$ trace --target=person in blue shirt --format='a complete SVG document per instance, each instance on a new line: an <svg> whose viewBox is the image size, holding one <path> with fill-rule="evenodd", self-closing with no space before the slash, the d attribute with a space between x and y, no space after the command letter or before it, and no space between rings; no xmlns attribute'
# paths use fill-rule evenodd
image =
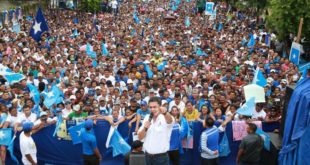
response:
<svg viewBox="0 0 310 165"><path fill-rule="evenodd" d="M206 118L205 122L206 130L202 132L200 140L201 158L202 156L201 163L203 165L218 165L219 163L219 158L218 160L219 154L219 132L218 128L214 126L214 119L210 118Z"/></svg>
<svg viewBox="0 0 310 165"><path fill-rule="evenodd" d="M89 119L85 121L85 126L84 124L85 129L82 130L81 133L82 148L83 152L84 165L99 165L101 160L102 160L102 156L100 154L99 149L98 149L95 135L92 132L93 124L93 120Z"/></svg>
<svg viewBox="0 0 310 165"><path fill-rule="evenodd" d="M150 114L150 111L147 107L147 103L146 101L142 101L140 105L141 105L141 108L137 110L137 114L136 112L137 116L136 125L135 132L139 132L138 131L140 125L140 121L143 121L145 117L145 116Z"/></svg>

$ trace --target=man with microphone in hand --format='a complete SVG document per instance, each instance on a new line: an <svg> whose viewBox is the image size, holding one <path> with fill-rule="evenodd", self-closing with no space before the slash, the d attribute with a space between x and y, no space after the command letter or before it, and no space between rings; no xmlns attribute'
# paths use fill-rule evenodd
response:
<svg viewBox="0 0 310 165"><path fill-rule="evenodd" d="M161 103L161 99L158 97L152 97L149 101L149 107L151 114L146 116L143 121L142 126L139 128L138 135L139 140L144 141L143 148L145 152L146 158L146 165L169 165L169 159L167 151L169 150L170 144L170 137L173 125L173 119L171 115L167 112L167 108L163 107L160 107Z"/></svg>

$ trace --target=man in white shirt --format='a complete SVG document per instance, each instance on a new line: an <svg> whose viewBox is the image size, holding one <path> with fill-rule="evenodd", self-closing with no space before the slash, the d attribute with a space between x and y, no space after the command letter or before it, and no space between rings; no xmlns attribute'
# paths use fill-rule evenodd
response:
<svg viewBox="0 0 310 165"><path fill-rule="evenodd" d="M185 108L185 104L182 100L181 102L181 95L180 93L176 93L174 99L174 100L169 103L169 112L170 112L173 106L177 106L181 113L183 113Z"/></svg>
<svg viewBox="0 0 310 165"><path fill-rule="evenodd" d="M23 108L23 113L22 113L18 116L17 121L15 125L15 128L13 129L18 130L18 127L24 123L25 122L32 122L32 123L36 121L37 117L36 114L32 113L30 107L26 105Z"/></svg>
<svg viewBox="0 0 310 165"><path fill-rule="evenodd" d="M149 101L149 107L151 114L146 116L141 127L139 128L138 135L139 140L144 140L143 148L146 154L146 165L158 164L165 165L169 165L169 158L167 152L170 146L170 137L174 121L171 115L167 113L167 109L163 107L160 107L161 103L161 99L158 97L152 97Z"/></svg>
<svg viewBox="0 0 310 165"><path fill-rule="evenodd" d="M44 127L44 126L43 122L37 129L33 129L33 123L31 122L24 122L22 126L23 130L23 132L21 132L19 139L20 145L20 149L22 156L22 161L24 165L37 165L37 155L36 157L37 151L36 146L31 136L31 135L35 133Z"/></svg>
<svg viewBox="0 0 310 165"><path fill-rule="evenodd" d="M256 110L253 112L252 119L258 120L262 121L265 120L266 116L266 113L263 109L263 104L261 103L257 103L256 106Z"/></svg>

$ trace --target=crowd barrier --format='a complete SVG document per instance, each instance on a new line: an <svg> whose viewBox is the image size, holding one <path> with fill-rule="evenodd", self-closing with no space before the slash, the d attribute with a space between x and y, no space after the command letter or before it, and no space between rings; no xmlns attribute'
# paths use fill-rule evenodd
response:
<svg viewBox="0 0 310 165"><path fill-rule="evenodd" d="M55 129L55 125L50 125L33 135L32 136L36 144L37 150L38 165L39 164L72 165L77 165L82 164L82 148L81 144L73 145L71 141L58 139L57 137L52 137ZM106 141L110 127L109 123L105 121L98 121L96 127L95 125L94 130L97 140L97 144L100 151L103 156L101 164L108 165L123 165L123 156L112 157L112 150L105 147ZM180 161L182 165L200 165L200 154L198 150L200 135L203 130L202 124L199 122L194 122L193 125L194 149L184 149L184 155L182 155ZM220 164L230 165L234 165L240 141L232 141L232 126L231 122L227 124L226 131L227 136L229 141L231 153L226 157L220 157ZM118 130L123 137L129 137L129 141L132 141L132 133L135 129L128 129L128 121L126 121L118 126ZM274 130L279 128L279 123L263 123L262 127L265 132L270 132ZM14 153L15 155L21 163L21 155L19 147L19 133L14 142ZM7 151L6 164L14 164L10 157Z"/></svg>

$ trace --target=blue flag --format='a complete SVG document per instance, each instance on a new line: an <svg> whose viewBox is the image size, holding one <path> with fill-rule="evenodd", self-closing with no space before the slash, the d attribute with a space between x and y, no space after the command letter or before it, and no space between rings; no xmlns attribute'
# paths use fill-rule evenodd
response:
<svg viewBox="0 0 310 165"><path fill-rule="evenodd" d="M3 145L8 146L10 144L12 137L12 129L10 128L2 128L4 129L0 129L0 145Z"/></svg>
<svg viewBox="0 0 310 165"><path fill-rule="evenodd" d="M185 26L188 27L191 25L188 15L187 17L186 15L185 20Z"/></svg>
<svg viewBox="0 0 310 165"><path fill-rule="evenodd" d="M68 130L69 133L71 137L72 141L72 142L74 145L80 143L81 143L81 140L80 135L83 128L84 130L84 123L85 122L81 123L75 126L70 127Z"/></svg>
<svg viewBox="0 0 310 165"><path fill-rule="evenodd" d="M106 143L106 148L112 147L113 151L113 157L120 155L120 154L125 155L129 152L130 152L131 148L128 143L127 143L116 129L112 127L110 127L110 129Z"/></svg>
<svg viewBox="0 0 310 165"><path fill-rule="evenodd" d="M55 136L59 130L61 125L63 121L62 119L62 115L60 113L57 117L57 121L54 133L53 132L53 137L55 137Z"/></svg>
<svg viewBox="0 0 310 165"><path fill-rule="evenodd" d="M86 54L92 58L96 58L97 57L96 52L92 51L91 49L91 45L88 43L87 42L86 49Z"/></svg>
<svg viewBox="0 0 310 165"><path fill-rule="evenodd" d="M255 73L253 81L253 84L256 84L262 87L265 87L267 85L267 81L264 76L262 72L259 68L260 67L257 67Z"/></svg>
<svg viewBox="0 0 310 165"><path fill-rule="evenodd" d="M62 100L63 93L62 92L56 85L53 85L50 92L47 93L44 100L43 104L48 108L52 108L50 107L54 104L60 103Z"/></svg>
<svg viewBox="0 0 310 165"><path fill-rule="evenodd" d="M293 42L291 48L290 55L289 57L290 61L296 65L299 65L300 57L300 55L301 45L297 43Z"/></svg>
<svg viewBox="0 0 310 165"><path fill-rule="evenodd" d="M37 41L37 42L41 40L41 36L44 32L48 32L49 30L47 23L41 10L41 8L39 8L37 12L36 17L33 22L33 24L30 31L30 35L33 39Z"/></svg>
<svg viewBox="0 0 310 165"><path fill-rule="evenodd" d="M167 64L167 61L163 61L162 63L157 66L158 71L162 71Z"/></svg>
<svg viewBox="0 0 310 165"><path fill-rule="evenodd" d="M30 98L31 96L33 100L36 105L38 105L40 102L40 94L36 86L35 86L31 84L27 84L28 89L29 87L30 93Z"/></svg>
<svg viewBox="0 0 310 165"><path fill-rule="evenodd" d="M18 82L26 78L25 77L23 74L22 74L11 72L7 72L3 75L4 77L8 82L10 85Z"/></svg>
<svg viewBox="0 0 310 165"><path fill-rule="evenodd" d="M254 36L253 34L250 34L250 39L248 43L247 42L247 47L253 47L255 45L255 41Z"/></svg>
<svg viewBox="0 0 310 165"><path fill-rule="evenodd" d="M220 32L223 28L223 24L220 22L218 26L218 30L216 31Z"/></svg>
<svg viewBox="0 0 310 165"><path fill-rule="evenodd" d="M244 116L252 116L254 111L255 111L255 97L252 97L248 100L247 100L245 104L243 104L239 109L238 107L237 113Z"/></svg>
<svg viewBox="0 0 310 165"><path fill-rule="evenodd" d="M18 34L20 31L20 24L14 24L13 27L12 31L13 29L13 33L14 32Z"/></svg>
<svg viewBox="0 0 310 165"><path fill-rule="evenodd" d="M257 134L261 136L264 141L264 148L268 151L270 151L270 136L266 133L260 128L257 128L256 133Z"/></svg>
<svg viewBox="0 0 310 165"><path fill-rule="evenodd" d="M133 18L136 24L139 24L140 22L140 20L136 13L136 9L135 11L134 9Z"/></svg>
<svg viewBox="0 0 310 165"><path fill-rule="evenodd" d="M94 67L98 67L96 66L98 65L96 60L93 60L92 62L92 66Z"/></svg>
<svg viewBox="0 0 310 165"><path fill-rule="evenodd" d="M147 72L148 78L152 78L153 77L153 73L149 66L147 64L143 64L144 66L144 70Z"/></svg>
<svg viewBox="0 0 310 165"><path fill-rule="evenodd" d="M102 55L107 56L109 53L104 43L103 42L101 48L102 46Z"/></svg>
<svg viewBox="0 0 310 165"><path fill-rule="evenodd" d="M202 52L201 48L197 47L196 54L198 56L207 56L207 55L203 50Z"/></svg>
<svg viewBox="0 0 310 165"><path fill-rule="evenodd" d="M182 116L180 120L180 126L181 124L180 131L180 136L181 140L187 137L188 137L189 132L190 130L189 125L185 117Z"/></svg>
<svg viewBox="0 0 310 165"><path fill-rule="evenodd" d="M19 162L15 156L14 153L14 141L16 137L16 135L14 135L8 146L7 150L10 152L11 159L15 162L17 163L15 164L19 164Z"/></svg>

